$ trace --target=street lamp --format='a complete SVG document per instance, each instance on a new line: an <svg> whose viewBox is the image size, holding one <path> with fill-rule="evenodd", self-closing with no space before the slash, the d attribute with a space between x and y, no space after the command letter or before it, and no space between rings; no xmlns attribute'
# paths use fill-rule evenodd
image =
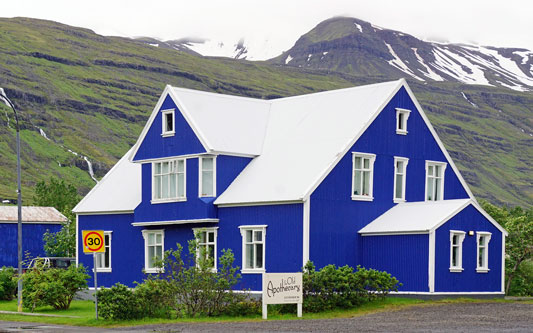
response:
<svg viewBox="0 0 533 333"><path fill-rule="evenodd" d="M17 186L18 184L17 192L18 196L17 200L18 206L18 240L17 244L18 250L18 312L22 312L22 208L21 185L21 174L20 151L20 132L18 116L16 109L14 105L6 95L3 88L0 88L0 97L4 102L7 106L11 107L14 112L15 116L16 124L16 137L17 159Z"/></svg>

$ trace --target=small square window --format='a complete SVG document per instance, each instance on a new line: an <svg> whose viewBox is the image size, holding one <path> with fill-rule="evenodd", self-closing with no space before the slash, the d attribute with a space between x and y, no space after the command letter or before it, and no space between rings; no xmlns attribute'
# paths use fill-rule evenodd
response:
<svg viewBox="0 0 533 333"><path fill-rule="evenodd" d="M162 136L171 136L175 134L175 122L174 111L173 109L171 110L165 110L161 111L162 113Z"/></svg>
<svg viewBox="0 0 533 333"><path fill-rule="evenodd" d="M406 109L396 108L396 133L401 135L405 135L408 133L407 128L407 122L411 111Z"/></svg>

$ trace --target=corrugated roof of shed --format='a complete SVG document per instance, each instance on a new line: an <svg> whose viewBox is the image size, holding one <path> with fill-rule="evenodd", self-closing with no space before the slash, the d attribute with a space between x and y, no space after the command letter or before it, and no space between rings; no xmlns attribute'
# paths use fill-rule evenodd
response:
<svg viewBox="0 0 533 333"><path fill-rule="evenodd" d="M22 221L26 223L30 222L37 223L41 222L48 223L64 223L69 220L55 208L51 207L23 206L22 209ZM18 222L18 206L0 206L0 222Z"/></svg>

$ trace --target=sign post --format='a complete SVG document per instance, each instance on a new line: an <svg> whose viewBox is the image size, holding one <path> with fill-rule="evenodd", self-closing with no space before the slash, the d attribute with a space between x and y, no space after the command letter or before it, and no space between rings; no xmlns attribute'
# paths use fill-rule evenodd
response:
<svg viewBox="0 0 533 333"><path fill-rule="evenodd" d="M85 254L92 254L93 256L94 287L95 293L95 308L96 318L98 321L98 308L97 285L97 276L96 257L97 253L105 253L104 235L104 231L100 230L82 230L83 245L83 249Z"/></svg>
<svg viewBox="0 0 533 333"><path fill-rule="evenodd" d="M267 319L268 315L267 304L297 304L297 316L302 318L303 292L303 285L302 272L298 273L264 273L263 276L262 312L262 318Z"/></svg>

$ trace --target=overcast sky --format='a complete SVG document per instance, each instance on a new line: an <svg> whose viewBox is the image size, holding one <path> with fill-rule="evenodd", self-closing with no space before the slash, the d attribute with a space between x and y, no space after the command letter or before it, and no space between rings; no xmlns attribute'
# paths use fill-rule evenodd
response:
<svg viewBox="0 0 533 333"><path fill-rule="evenodd" d="M75 1L71 0L3 0L0 9L0 17L22 16L52 20L71 25L89 28L100 34L126 36L149 36L167 40L191 36L225 40L242 37L268 39L278 45L283 50L290 48L297 38L325 19L338 15L356 17L383 27L397 30L430 40L473 43L494 46L523 47L533 50L533 1L523 0L492 1L488 0L450 0L442 1L418 0L393 1L377 0L236 0L176 0L172 1L108 0Z"/></svg>

